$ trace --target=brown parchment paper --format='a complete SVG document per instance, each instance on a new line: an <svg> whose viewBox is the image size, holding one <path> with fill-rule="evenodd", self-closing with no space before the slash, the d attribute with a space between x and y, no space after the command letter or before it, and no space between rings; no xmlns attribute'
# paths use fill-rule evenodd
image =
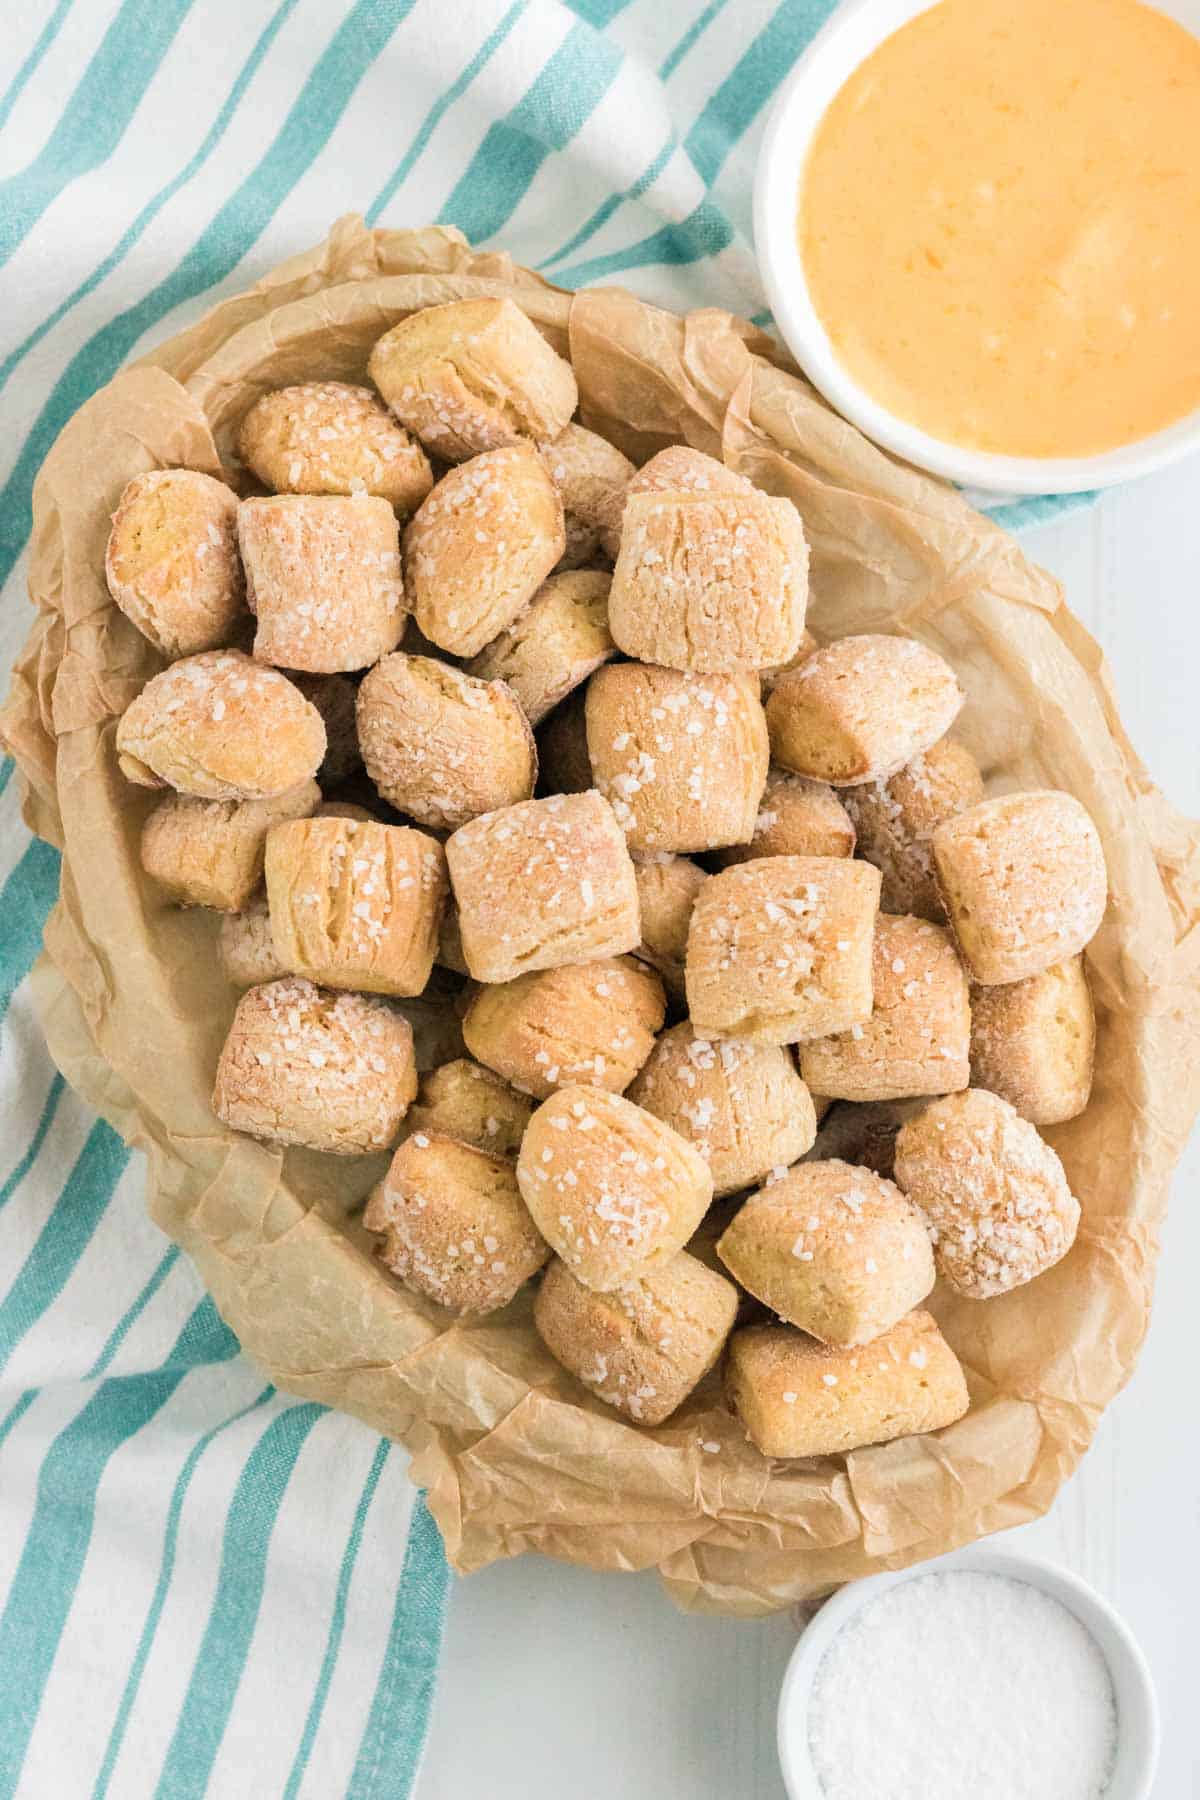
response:
<svg viewBox="0 0 1200 1800"><path fill-rule="evenodd" d="M34 980L50 1049L65 1074L147 1159L151 1215L190 1254L244 1348L282 1389L344 1409L409 1446L454 1567L464 1572L529 1549L614 1571L657 1566L673 1599L688 1607L754 1614L821 1593L851 1577L927 1557L1042 1513L1087 1446L1103 1409L1129 1375L1146 1329L1166 1186L1200 1096L1200 834L1153 789L1121 730L1102 657L1050 578L952 491L881 454L821 402L766 336L715 309L679 318L613 289L566 295L496 254L475 254L453 230L371 231L349 217L320 248L292 260L115 379L65 428L37 480L30 586L37 613L0 725L25 774L29 823L64 849L62 892ZM121 779L113 755L115 719L157 665L153 653L107 598L104 543L120 489L138 471L175 464L219 472L241 417L264 390L303 378L362 378L374 338L410 310L476 293L509 293L576 367L585 422L640 459L673 440L694 443L799 506L813 547L811 621L818 634L913 629L952 661L968 694L960 731L995 786L1058 785L1078 794L1098 824L1108 862L1111 904L1088 958L1100 1023L1095 1092L1083 1116L1048 1133L1083 1204L1083 1229L1069 1258L1033 1285L982 1305L938 1292L932 1304L968 1371L973 1407L946 1431L825 1460L772 1464L748 1445L712 1379L669 1424L651 1432L623 1423L576 1386L538 1344L526 1296L492 1319L463 1325L402 1290L373 1263L356 1212L383 1162L279 1152L223 1129L208 1106L215 1061L234 1003L214 956L212 917L167 907L139 871L136 837L151 797ZM426 1060L454 1053L453 1024L413 1003Z"/></svg>

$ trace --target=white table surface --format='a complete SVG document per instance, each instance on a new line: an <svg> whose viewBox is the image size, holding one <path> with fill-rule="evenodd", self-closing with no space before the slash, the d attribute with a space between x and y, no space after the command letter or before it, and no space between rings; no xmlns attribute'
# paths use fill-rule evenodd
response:
<svg viewBox="0 0 1200 1800"><path fill-rule="evenodd" d="M683 1616L669 1604L653 1576L602 1576L526 1556L454 1584L444 1660L417 1800L784 1800L773 1740L775 1697L798 1627L787 1615L756 1623ZM1200 1616L1200 1448L1195 1399L1198 1360L1195 1286L1200 1267L1200 1142L1195 1137L1177 1175L1165 1236L1152 1326L1136 1374L1104 1419L1091 1452L1046 1519L1007 1535L1006 1542L1068 1565L1095 1584L1129 1618L1150 1660L1163 1712L1164 1752L1154 1800L1195 1800L1200 1794L1200 1690L1193 1636ZM1028 551L1064 580L1070 605L1101 641L1114 668L1124 724L1152 774L1176 806L1200 817L1200 459L1108 496L1097 507L1026 536Z"/></svg>

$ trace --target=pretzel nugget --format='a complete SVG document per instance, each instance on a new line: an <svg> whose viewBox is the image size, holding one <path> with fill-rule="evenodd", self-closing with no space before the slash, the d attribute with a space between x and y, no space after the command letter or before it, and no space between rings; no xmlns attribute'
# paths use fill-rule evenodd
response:
<svg viewBox="0 0 1200 1800"><path fill-rule="evenodd" d="M939 655L915 639L870 634L839 639L806 658L799 667L777 679L766 705L773 760L785 769L839 786L885 781L944 736L964 701L952 668Z"/></svg>
<svg viewBox="0 0 1200 1800"><path fill-rule="evenodd" d="M464 1039L473 1056L520 1089L543 1099L559 1087L579 1083L623 1093L652 1051L665 1017L665 997L658 976L625 956L538 971L506 983L480 987L462 1020Z"/></svg>
<svg viewBox="0 0 1200 1800"><path fill-rule="evenodd" d="M241 911L228 913L222 918L218 941L219 956L224 973L232 986L239 988L255 986L284 977L288 972L275 950L265 892L254 896Z"/></svg>
<svg viewBox="0 0 1200 1800"><path fill-rule="evenodd" d="M404 632L407 610L401 581L398 524L389 502L362 493L349 498L326 495L290 494L244 500L238 513L238 536L246 572L248 602L258 618L253 652L258 661L312 673L332 673L368 667L396 646Z"/></svg>
<svg viewBox="0 0 1200 1800"><path fill-rule="evenodd" d="M543 1342L560 1363L601 1400L638 1423L654 1427L670 1417L716 1363L733 1324L739 1299L732 1284L683 1251L663 1265L613 1291L599 1294L580 1283L562 1260L552 1259L534 1302L534 1321Z"/></svg>
<svg viewBox="0 0 1200 1800"><path fill-rule="evenodd" d="M147 818L141 834L141 866L175 900L183 905L206 906L234 914L243 910L262 881L266 838L273 825L309 816L321 801L317 782L309 780L273 800L215 801L167 792Z"/></svg>
<svg viewBox="0 0 1200 1800"><path fill-rule="evenodd" d="M934 1236L936 1261L940 1275L959 1292L973 1299L988 1299L1031 1281L1058 1262L1073 1244L1080 1220L1080 1206L1070 1190L1059 1158L1028 1121L1022 1119L1008 1102L984 1090L972 1089L933 1102L904 1125L896 1142L895 1179L924 1214Z"/></svg>
<svg viewBox="0 0 1200 1800"><path fill-rule="evenodd" d="M650 458L632 477L628 485L627 495L650 493L683 492L710 497L726 494L750 495L757 492L752 483L717 459L690 446L680 444L667 447Z"/></svg>
<svg viewBox="0 0 1200 1800"><path fill-rule="evenodd" d="M976 987L971 994L971 1079L973 1086L985 1088L1009 1101L1023 1117L1038 1126L1060 1123L1084 1111L1091 1092L1096 1030L1094 1009L1082 958L1076 955L1020 982L989 987Z"/></svg>
<svg viewBox="0 0 1200 1800"><path fill-rule="evenodd" d="M945 920L945 910L937 888L931 844L932 834L943 822L982 801L984 792L980 770L968 751L944 737L887 779L843 789L840 795L856 830L859 853L880 869L882 876L881 907L887 913L911 914L939 922Z"/></svg>
<svg viewBox="0 0 1200 1800"><path fill-rule="evenodd" d="M769 769L753 831L746 843L717 852L716 862L722 867L773 855L852 856L855 848L855 829L839 795L827 784L776 769Z"/></svg>
<svg viewBox="0 0 1200 1800"><path fill-rule="evenodd" d="M273 940L278 955L289 969L329 987L407 996L419 994L428 982L437 946L440 914L446 889L445 858L441 845L421 831L334 816L277 826L267 835L266 879Z"/></svg>
<svg viewBox="0 0 1200 1800"><path fill-rule="evenodd" d="M583 562L598 548L613 562L619 550L621 520L628 483L635 473L635 465L604 438L571 422L553 439L538 446L564 506L569 540L574 536L574 555Z"/></svg>
<svg viewBox="0 0 1200 1800"><path fill-rule="evenodd" d="M509 298L454 301L414 312L379 339L370 356L367 370L396 417L436 455L449 462L459 462L491 450L520 443L523 438L553 439L564 429L576 409L578 393L571 365L554 351L523 311Z"/></svg>
<svg viewBox="0 0 1200 1800"><path fill-rule="evenodd" d="M179 792L217 800L275 798L313 777L326 752L326 733L318 712L286 677L237 651L213 651L179 660L151 679L123 714L115 733L119 765L128 780L149 787L173 786Z"/></svg>
<svg viewBox="0 0 1200 1800"><path fill-rule="evenodd" d="M762 1043L795 1043L866 1023L872 1008L872 953L880 878L877 870L864 863L841 858L773 857L737 865L710 878L698 893L689 930L685 977L690 1014L696 1030L706 1036L743 1038Z"/></svg>
<svg viewBox="0 0 1200 1800"><path fill-rule="evenodd" d="M598 671L589 684L586 703L588 753L598 789L609 799L633 849L691 852L744 842L753 834L767 774L769 752L764 718L754 677L689 674L635 663L623 663Z"/></svg>
<svg viewBox="0 0 1200 1800"><path fill-rule="evenodd" d="M358 691L357 710L359 740L367 772L381 795L398 810L431 827L452 830L483 813L530 798L536 781L536 752L532 732L516 697L505 682L479 680L439 660L397 652L384 658L364 679Z"/></svg>
<svg viewBox="0 0 1200 1800"><path fill-rule="evenodd" d="M608 803L595 791L524 802L489 813L460 828L448 841L446 851L457 906L464 958L475 980L503 983L529 971L597 960L632 951L641 939L635 873L623 835Z"/></svg>
<svg viewBox="0 0 1200 1800"><path fill-rule="evenodd" d="M797 668L813 654L820 646L814 634L806 627L802 635L798 650L785 662L759 671L764 703L781 677Z"/></svg>
<svg viewBox="0 0 1200 1800"><path fill-rule="evenodd" d="M892 1181L839 1161L811 1161L798 1165L767 1184L740 1209L717 1244L718 1255L736 1280L780 1317L829 1345L862 1345L886 1332L929 1294L935 1281L934 1261L923 1216Z"/></svg>
<svg viewBox="0 0 1200 1800"><path fill-rule="evenodd" d="M427 1072L420 1080L417 1098L405 1118L406 1131L446 1136L503 1158L514 1159L533 1109L532 1101L517 1092L495 1072L468 1058L455 1058Z"/></svg>
<svg viewBox="0 0 1200 1800"><path fill-rule="evenodd" d="M704 1039L686 1020L663 1033L630 1088L628 1097L693 1143L709 1165L718 1198L760 1182L772 1169L789 1166L811 1148L817 1127L811 1097L787 1050L775 1045Z"/></svg>
<svg viewBox="0 0 1200 1800"><path fill-rule="evenodd" d="M801 1072L812 1087L828 1097L860 1102L873 1102L955 1092L968 1086L971 1019L967 979L950 934L940 926L914 917L881 915L876 922L873 955L873 1009L870 1018L839 1034L808 1042L799 1048Z"/></svg>
<svg viewBox="0 0 1200 1800"><path fill-rule="evenodd" d="M605 1293L670 1261L692 1235L712 1200L712 1177L698 1151L658 1119L618 1095L581 1085L561 1089L536 1108L524 1135L517 1165L519 1187L536 1224L579 1282Z"/></svg>
<svg viewBox="0 0 1200 1800"><path fill-rule="evenodd" d="M261 1139L340 1154L362 1154L390 1147L417 1088L412 1033L407 1021L385 1002L358 994L323 992L308 981L290 977L251 988L240 1000L218 1065L213 1101L214 1112L227 1126Z"/></svg>
<svg viewBox="0 0 1200 1800"><path fill-rule="evenodd" d="M629 494L624 508L620 548L610 596L610 629L619 648L644 662L710 674L750 671L788 661L801 645L808 591L808 551L800 516L791 502L748 489L744 492L653 491Z"/></svg>
<svg viewBox="0 0 1200 1800"><path fill-rule="evenodd" d="M459 1314L484 1315L502 1308L549 1258L549 1247L540 1237L520 1197L512 1162L450 1137L418 1131L398 1147L386 1176L369 1200L362 1219L365 1227L384 1238L375 1254L404 1285Z"/></svg>
<svg viewBox="0 0 1200 1800"><path fill-rule="evenodd" d="M1085 808L1069 793L1036 790L989 799L941 824L933 834L932 845L939 888L961 951L975 983L986 986L1015 982L1039 973L1084 949L1099 928L1107 902L1107 876L1099 835Z"/></svg>
<svg viewBox="0 0 1200 1800"><path fill-rule="evenodd" d="M141 633L170 660L214 649L230 642L244 614L244 584L236 537L237 498L226 484L198 470L155 470L136 477L123 489L107 544L105 567L110 596Z"/></svg>
<svg viewBox="0 0 1200 1800"><path fill-rule="evenodd" d="M727 1390L749 1438L764 1456L782 1458L825 1456L939 1430L967 1413L969 1401L963 1370L930 1314L918 1308L866 1347L832 1348L789 1326L753 1325L733 1333L728 1347Z"/></svg>
<svg viewBox="0 0 1200 1800"><path fill-rule="evenodd" d="M487 452L444 475L410 522L404 537L404 580L419 628L432 643L456 656L473 657L520 615L562 556L566 542L561 502L542 461L531 446L522 445Z"/></svg>
<svg viewBox="0 0 1200 1800"><path fill-rule="evenodd" d="M707 876L705 869L688 858L664 852L636 853L633 858L641 919L642 940L633 953L658 971L671 995L681 999L684 994L684 967L689 926L696 897Z"/></svg>
<svg viewBox="0 0 1200 1800"><path fill-rule="evenodd" d="M550 575L523 614L470 662L469 672L480 679L505 681L514 692L529 723L536 727L562 700L616 653L607 624L607 598L612 579L602 571L581 569Z"/></svg>
<svg viewBox="0 0 1200 1800"><path fill-rule="evenodd" d="M264 485L276 493L350 495L361 492L383 499L403 518L411 514L433 486L432 470L423 449L410 438L371 389L337 381L303 383L266 393L247 413L238 435L239 455Z"/></svg>

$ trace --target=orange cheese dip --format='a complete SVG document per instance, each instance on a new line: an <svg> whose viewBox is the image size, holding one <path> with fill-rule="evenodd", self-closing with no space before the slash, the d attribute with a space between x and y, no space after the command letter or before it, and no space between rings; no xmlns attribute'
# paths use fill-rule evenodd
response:
<svg viewBox="0 0 1200 1800"><path fill-rule="evenodd" d="M1049 457L1090 455L1152 434L1200 407L1200 42L1170 18L1134 0L944 0L887 39L840 90L817 128L801 183L797 235L812 299L838 359L859 384L889 411L944 441L999 454Z"/></svg>

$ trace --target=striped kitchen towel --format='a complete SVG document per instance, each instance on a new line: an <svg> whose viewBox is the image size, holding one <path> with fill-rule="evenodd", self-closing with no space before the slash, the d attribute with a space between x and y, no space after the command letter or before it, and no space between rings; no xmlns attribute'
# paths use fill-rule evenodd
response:
<svg viewBox="0 0 1200 1800"><path fill-rule="evenodd" d="M4 285L0 461L0 666L10 663L29 622L22 595L34 473L63 422L125 362L324 232L338 213L361 209L371 223L451 222L570 286L616 279L665 304L717 303L765 320L749 242L751 172L767 104L796 56L833 7L827 0L92 0L6 0L0 62L0 260ZM184 1260L143 1217L139 1161L63 1086L39 1038L26 982L57 887L57 856L21 828L11 762L0 764L0 1796L299 1796L403 1797L412 1791L430 1704L449 1581L434 1527L405 1480L406 1456L352 1421L274 1393L243 1358ZM1017 524L1053 508L1049 500L1002 515Z"/></svg>

